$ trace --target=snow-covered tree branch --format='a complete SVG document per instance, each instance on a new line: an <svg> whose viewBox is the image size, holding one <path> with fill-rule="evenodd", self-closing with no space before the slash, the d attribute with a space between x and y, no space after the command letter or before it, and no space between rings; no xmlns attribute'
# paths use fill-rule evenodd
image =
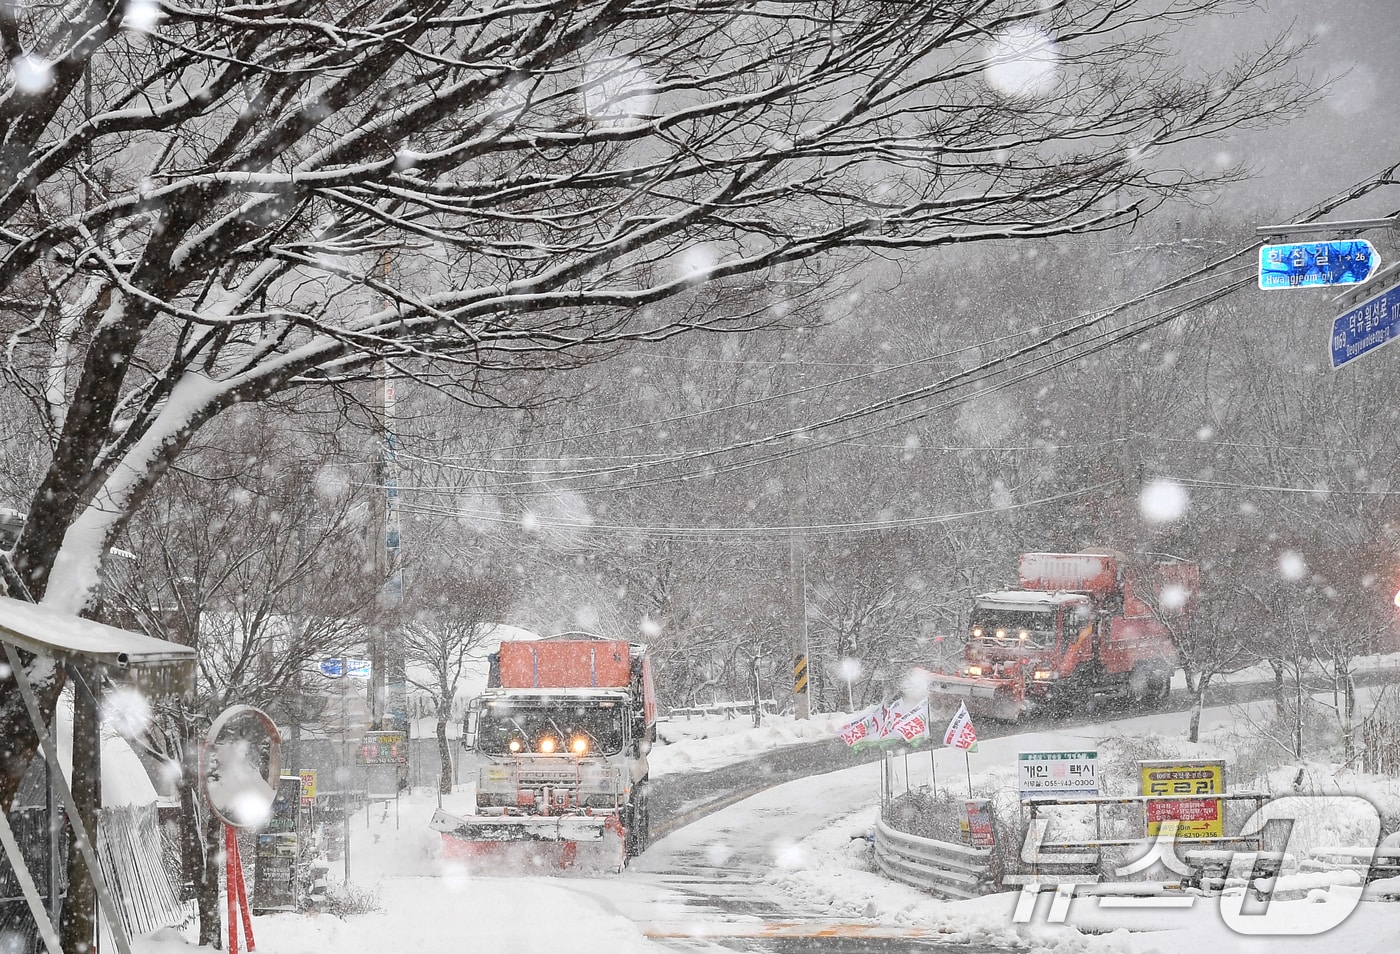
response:
<svg viewBox="0 0 1400 954"><path fill-rule="evenodd" d="M198 430L227 408L304 386L357 380L385 366L489 401L502 374L590 360L621 344L697 330L742 331L775 316L647 308L705 282L726 282L849 252L890 252L993 239L1049 236L1131 223L1165 198L1231 178L1237 171L1182 169L1171 148L1195 138L1288 115L1305 100L1289 71L1292 51L1280 42L1209 75L1190 76L1173 64L1168 37L1180 23L1230 8L1235 0L1067 0L1045 3L836 0L545 0L529 4L448 0L272 0L268 2L80 0L63 5L4 6L0 26L11 68L0 89L0 305L6 338L5 381L34 404L53 456L33 492L13 559L35 597L75 613L90 603L100 556ZM5 683L0 685L0 731L22 764L33 744Z"/></svg>

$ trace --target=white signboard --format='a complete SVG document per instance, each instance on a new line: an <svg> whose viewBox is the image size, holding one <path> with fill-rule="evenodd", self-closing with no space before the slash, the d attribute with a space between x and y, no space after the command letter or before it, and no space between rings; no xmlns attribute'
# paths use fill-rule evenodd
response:
<svg viewBox="0 0 1400 954"><path fill-rule="evenodd" d="M1097 753L1093 751L1072 752L1039 752L1019 754L1018 767L1020 795L1023 800L1031 797L1092 796L1099 794Z"/></svg>

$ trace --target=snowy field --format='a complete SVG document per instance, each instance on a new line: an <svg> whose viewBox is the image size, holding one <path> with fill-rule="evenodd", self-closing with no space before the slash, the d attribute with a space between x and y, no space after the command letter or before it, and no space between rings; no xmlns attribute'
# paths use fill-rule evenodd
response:
<svg viewBox="0 0 1400 954"><path fill-rule="evenodd" d="M943 902L873 874L863 837L875 820L878 765L870 764L775 787L660 839L622 876L476 877L440 859L438 836L426 827L438 797L425 791L356 815L352 832L350 880L376 909L348 917L279 914L254 919L257 950L266 954L498 951L601 954L684 949L714 951L728 938L744 938L742 949L764 950L762 938L834 932L843 936L928 937L1063 954L1175 954L1202 951L1316 951L1321 943L1357 954L1390 954L1400 936L1400 904L1362 902L1346 921L1320 938L1301 934L1338 909L1320 901L1274 901L1273 916L1299 935L1250 938L1227 929L1215 899L1200 899L1188 910L1109 909L1092 898L1076 898L1065 924L1045 924L1048 897L1042 899L1030 924L1013 924L1014 892L963 902ZM1072 730L1035 732L982 742L968 764L952 749L937 752L938 782L964 795L969 763L978 794L1013 788L1018 751L1094 748L1104 760L1191 755L1229 758L1243 770L1258 745L1265 706L1256 706L1208 710L1201 744L1184 743L1187 714L1164 714ZM746 719L696 719L663 725L654 770L659 774L709 769L793 742L831 734L840 716L800 724L775 716L756 731ZM1315 788L1365 793L1391 819L1400 811L1400 782L1337 776L1329 765L1309 764L1304 771ZM191 948L182 932L166 931L136 940L137 954L182 954ZM910 756L908 785L928 783L929 754ZM1335 818L1314 839L1344 838L1355 819ZM465 811L470 795L465 789L448 798L444 807ZM1277 773L1278 792L1287 790L1294 771ZM895 759L903 786L904 761Z"/></svg>

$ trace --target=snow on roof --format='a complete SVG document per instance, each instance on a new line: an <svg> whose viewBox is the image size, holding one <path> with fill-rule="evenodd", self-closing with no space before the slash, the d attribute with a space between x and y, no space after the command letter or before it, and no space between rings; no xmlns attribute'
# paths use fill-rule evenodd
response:
<svg viewBox="0 0 1400 954"><path fill-rule="evenodd" d="M106 669L128 674L128 681L152 697L166 698L183 696L192 692L197 654L192 648L86 619L46 606L0 596L0 641L55 660L95 662Z"/></svg>
<svg viewBox="0 0 1400 954"><path fill-rule="evenodd" d="M48 607L0 596L0 639L35 653L63 659L80 658L96 661L107 667L119 669L192 664L197 654L192 648L64 613Z"/></svg>

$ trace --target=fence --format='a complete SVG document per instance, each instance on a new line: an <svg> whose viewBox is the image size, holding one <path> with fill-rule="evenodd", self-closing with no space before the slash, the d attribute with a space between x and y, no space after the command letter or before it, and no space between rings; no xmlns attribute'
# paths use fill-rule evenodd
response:
<svg viewBox="0 0 1400 954"><path fill-rule="evenodd" d="M1238 831L1243 819L1230 820L1225 810L1234 803L1241 803L1255 814L1270 796L1259 793L1234 793L1172 796L1100 796L1033 798L1024 801L1029 813L1020 855L1020 870L1004 874L1003 884L1070 882L1079 883L1098 881L1105 870L1122 866L1153 850L1156 838L1139 835L1114 837L1113 828L1129 827L1138 832L1144 831L1148 804L1178 802L1186 804L1210 801L1220 802L1224 830ZM1043 815L1051 810L1093 809L1093 836L1047 841L1049 820ZM1262 834L1221 836L1180 839L1170 848L1212 849L1226 846L1259 852L1262 847ZM1104 819L1104 809L1127 809L1122 817ZM1144 875L1153 869L1143 865ZM1110 829L1107 836L1103 833L1106 823ZM1190 863L1191 852L1182 861Z"/></svg>
<svg viewBox="0 0 1400 954"><path fill-rule="evenodd" d="M192 913L178 899L166 861L155 805L110 807L101 810L97 836L97 856L102 875L116 901L126 937L182 923ZM6 954L30 954L41 947L36 927L13 872L0 854L0 931ZM48 900L49 860L48 808L34 807L14 809L8 817L39 892ZM58 840L57 881L60 910L67 889L66 876L68 837L66 830ZM101 950L114 950L105 922Z"/></svg>
<svg viewBox="0 0 1400 954"><path fill-rule="evenodd" d="M753 711L753 701L744 701L706 704L686 707L678 707L668 710L665 718L670 719L683 718L687 720L693 717L719 715L731 718L741 715L751 715ZM763 714L772 715L778 711L778 702L773 699L765 699L760 702Z"/></svg>
<svg viewBox="0 0 1400 954"><path fill-rule="evenodd" d="M966 899L985 893L992 879L992 849L969 847L916 836L895 830L881 819L876 822L874 849L877 865L887 877L947 898Z"/></svg>

